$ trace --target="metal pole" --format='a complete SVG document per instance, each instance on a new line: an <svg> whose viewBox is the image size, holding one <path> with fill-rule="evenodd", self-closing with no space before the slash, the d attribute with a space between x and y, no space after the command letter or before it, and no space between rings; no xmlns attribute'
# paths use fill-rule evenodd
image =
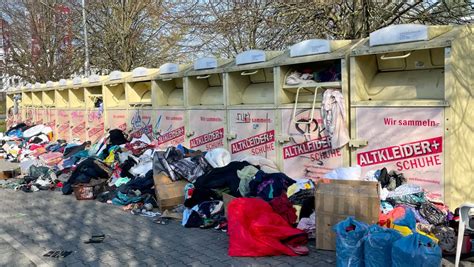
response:
<svg viewBox="0 0 474 267"><path fill-rule="evenodd" d="M85 0L82 0L82 6L83 24L84 37L85 55L85 61L84 65L85 69L84 71L86 76L88 76L90 73L89 67L90 69L89 62L89 54L88 45L87 32L86 17L85 4Z"/></svg>

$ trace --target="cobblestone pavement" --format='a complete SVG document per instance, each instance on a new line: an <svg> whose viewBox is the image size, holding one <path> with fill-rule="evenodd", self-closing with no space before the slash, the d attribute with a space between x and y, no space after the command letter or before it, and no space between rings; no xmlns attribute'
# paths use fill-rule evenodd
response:
<svg viewBox="0 0 474 267"><path fill-rule="evenodd" d="M228 245L228 238L226 234L212 229L188 229L175 222L165 225L154 224L149 218L133 215L113 206L95 201L78 201L72 196L63 196L59 191L51 192L43 191L31 193L16 192L11 190L0 189L0 266L152 266L314 266L335 266L335 253L326 251L317 251L312 241L310 245L310 255L305 257L291 257L287 256L252 258L229 257L227 253ZM72 254L62 259L45 258L41 256L50 250L71 250ZM83 244L94 233L103 233L107 236L102 244Z"/></svg>

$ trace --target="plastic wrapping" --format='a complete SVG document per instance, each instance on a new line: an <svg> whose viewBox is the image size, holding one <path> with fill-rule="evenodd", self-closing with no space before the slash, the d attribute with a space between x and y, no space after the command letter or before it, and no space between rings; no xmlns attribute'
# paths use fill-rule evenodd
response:
<svg viewBox="0 0 474 267"><path fill-rule="evenodd" d="M393 244L392 251L392 267L403 267L407 266L416 267L436 267L441 266L441 262L442 256L441 248L432 240L428 237L417 233L412 234L400 239Z"/></svg>
<svg viewBox="0 0 474 267"><path fill-rule="evenodd" d="M391 229L383 228L377 225L371 225L368 230L367 234L364 238L364 259L366 267L379 267L389 266L392 261L392 249L393 243L403 237L400 233L395 230Z"/></svg>
<svg viewBox="0 0 474 267"><path fill-rule="evenodd" d="M368 230L368 225L362 222L357 221L354 217L348 217L346 220L342 221L335 225L333 229L336 233L336 260L337 266L352 267L364 267L364 255L363 238Z"/></svg>

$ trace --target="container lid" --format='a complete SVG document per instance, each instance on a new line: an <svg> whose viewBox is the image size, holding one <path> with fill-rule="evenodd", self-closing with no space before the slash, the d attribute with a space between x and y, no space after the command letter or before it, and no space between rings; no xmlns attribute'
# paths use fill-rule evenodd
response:
<svg viewBox="0 0 474 267"><path fill-rule="evenodd" d="M196 60L195 59L194 66L194 70L201 70L217 68L218 66L218 62L216 58L212 57L203 57Z"/></svg>
<svg viewBox="0 0 474 267"><path fill-rule="evenodd" d="M179 65L175 63L166 63L161 66L160 66L159 70L159 74L161 75L166 74L173 74L179 72Z"/></svg>
<svg viewBox="0 0 474 267"><path fill-rule="evenodd" d="M81 85L83 81L82 77L76 77L72 80L72 84L78 86L76 85Z"/></svg>
<svg viewBox="0 0 474 267"><path fill-rule="evenodd" d="M329 53L335 50L340 47L338 47L334 46L335 42L323 39L309 39L311 40L306 40L296 44L290 47L290 57L296 57L312 55L318 54Z"/></svg>
<svg viewBox="0 0 474 267"><path fill-rule="evenodd" d="M261 50L249 50L240 53L237 55L235 60L236 64L236 65L240 65L256 63L264 62L268 60L265 51Z"/></svg>
<svg viewBox="0 0 474 267"><path fill-rule="evenodd" d="M60 79L58 83L60 87L61 86L62 87L67 85L67 80L65 79Z"/></svg>
<svg viewBox="0 0 474 267"><path fill-rule="evenodd" d="M94 74L88 77L88 82L91 83L97 83L101 81L101 76L97 75L98 74Z"/></svg>
<svg viewBox="0 0 474 267"><path fill-rule="evenodd" d="M49 88L50 88L54 87L56 83L52 81L47 81L46 83L46 87Z"/></svg>
<svg viewBox="0 0 474 267"><path fill-rule="evenodd" d="M114 71L112 71L108 76L107 84L108 83L116 83L120 82L124 80L132 74L129 72L124 72L117 70Z"/></svg>
<svg viewBox="0 0 474 267"><path fill-rule="evenodd" d="M418 24L400 24L398 25L392 25L378 30L370 33L369 45L374 46L403 43L421 41L427 41L432 39L448 31L451 27L441 26L430 26Z"/></svg>

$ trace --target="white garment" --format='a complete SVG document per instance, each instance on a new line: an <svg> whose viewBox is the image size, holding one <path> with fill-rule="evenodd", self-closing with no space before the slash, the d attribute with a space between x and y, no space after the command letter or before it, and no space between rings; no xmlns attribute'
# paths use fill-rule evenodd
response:
<svg viewBox="0 0 474 267"><path fill-rule="evenodd" d="M321 114L325 131L331 139L331 147L334 149L339 148L343 146L349 142L349 135L348 130L345 123L346 117L345 109L344 104L344 98L339 90L328 89L324 92L321 109Z"/></svg>
<svg viewBox="0 0 474 267"><path fill-rule="evenodd" d="M324 174L324 178L339 180L362 180L361 177L362 169L361 171L361 166L357 165L356 165L352 167L345 167L337 168L328 173Z"/></svg>
<svg viewBox="0 0 474 267"><path fill-rule="evenodd" d="M52 132L52 129L50 127L40 124L39 124L28 129L23 132L23 137L26 138L30 138L34 136L38 135L42 133L46 135L47 135Z"/></svg>
<svg viewBox="0 0 474 267"><path fill-rule="evenodd" d="M276 173L280 172L280 171L277 165L271 160L260 156L256 156L247 154L236 155L232 160L233 161L246 161L251 164L260 166L260 169L266 173Z"/></svg>
<svg viewBox="0 0 474 267"><path fill-rule="evenodd" d="M228 165L231 161L231 157L230 152L223 148L216 148L211 150L206 153L205 158L210 165L214 168L224 167L224 166Z"/></svg>

